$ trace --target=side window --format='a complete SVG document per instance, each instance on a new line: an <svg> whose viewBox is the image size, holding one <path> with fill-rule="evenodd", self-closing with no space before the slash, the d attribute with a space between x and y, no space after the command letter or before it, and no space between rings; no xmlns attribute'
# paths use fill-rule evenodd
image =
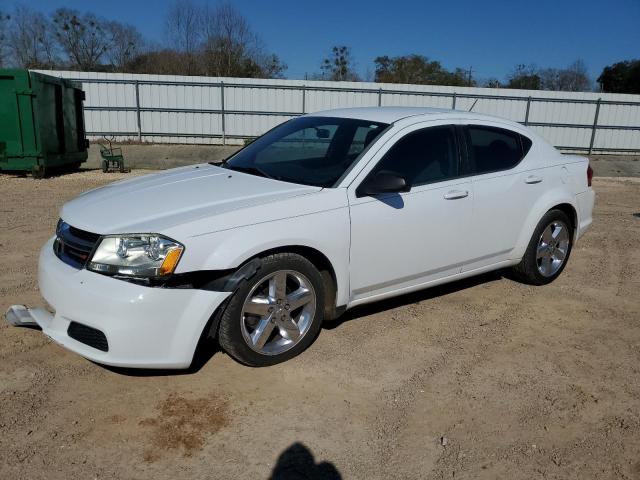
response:
<svg viewBox="0 0 640 480"><path fill-rule="evenodd" d="M441 181L455 177L458 173L458 157L455 130L453 126L443 126L423 129L408 134L396 142L375 167L373 173L383 171L392 172L405 178L408 184L412 186L417 186L433 182Z"/></svg>
<svg viewBox="0 0 640 480"><path fill-rule="evenodd" d="M467 148L470 167L473 173L477 174L510 169L517 165L524 156L522 144L521 135L513 131L497 128L471 125L467 127ZM528 145L527 152L531 144L531 140L527 139Z"/></svg>

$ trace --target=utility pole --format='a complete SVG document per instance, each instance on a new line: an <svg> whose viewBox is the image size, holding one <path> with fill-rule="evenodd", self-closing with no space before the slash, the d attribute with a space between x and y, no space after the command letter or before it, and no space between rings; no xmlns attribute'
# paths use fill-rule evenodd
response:
<svg viewBox="0 0 640 480"><path fill-rule="evenodd" d="M471 87L472 71L472 66L470 66L468 72L468 82L467 82L469 87Z"/></svg>

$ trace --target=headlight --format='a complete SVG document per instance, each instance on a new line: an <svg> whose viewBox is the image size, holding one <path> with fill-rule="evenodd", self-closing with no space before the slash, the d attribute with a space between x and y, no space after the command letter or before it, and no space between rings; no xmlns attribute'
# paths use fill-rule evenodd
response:
<svg viewBox="0 0 640 480"><path fill-rule="evenodd" d="M137 277L164 277L173 273L185 247L179 243L164 237L152 234L120 235L103 237L87 265L89 270L107 274Z"/></svg>

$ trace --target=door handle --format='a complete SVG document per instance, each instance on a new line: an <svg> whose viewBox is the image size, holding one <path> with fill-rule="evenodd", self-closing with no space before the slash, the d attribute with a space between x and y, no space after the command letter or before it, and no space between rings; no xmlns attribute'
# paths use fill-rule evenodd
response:
<svg viewBox="0 0 640 480"><path fill-rule="evenodd" d="M453 190L446 193L443 198L449 200L459 199L464 198L468 196L468 191L464 190Z"/></svg>
<svg viewBox="0 0 640 480"><path fill-rule="evenodd" d="M535 184L540 183L544 180L542 178L534 175L530 175L525 179L525 183L528 184Z"/></svg>

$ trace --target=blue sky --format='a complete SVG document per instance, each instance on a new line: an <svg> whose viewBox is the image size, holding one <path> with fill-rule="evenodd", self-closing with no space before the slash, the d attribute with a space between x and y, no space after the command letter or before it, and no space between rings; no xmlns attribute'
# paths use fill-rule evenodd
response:
<svg viewBox="0 0 640 480"><path fill-rule="evenodd" d="M640 58L640 0L578 1L571 0L501 1L477 0L422 1L300 0L237 0L232 2L246 17L269 49L279 55L289 67L286 74L289 78L303 78L306 73L318 72L321 61L333 45L343 44L351 47L359 73L364 76L373 70L373 59L379 55L398 55L418 53L440 61L448 68L473 68L475 77L484 78L492 76L503 78L518 63L535 64L541 67L562 67L579 58L585 61L594 79L605 65L624 59ZM61 6L92 11L102 16L136 25L143 34L152 40L162 43L165 11L172 0L157 0L150 2L131 0L28 0L28 4L47 13ZM15 2L0 0L0 7L9 8Z"/></svg>

